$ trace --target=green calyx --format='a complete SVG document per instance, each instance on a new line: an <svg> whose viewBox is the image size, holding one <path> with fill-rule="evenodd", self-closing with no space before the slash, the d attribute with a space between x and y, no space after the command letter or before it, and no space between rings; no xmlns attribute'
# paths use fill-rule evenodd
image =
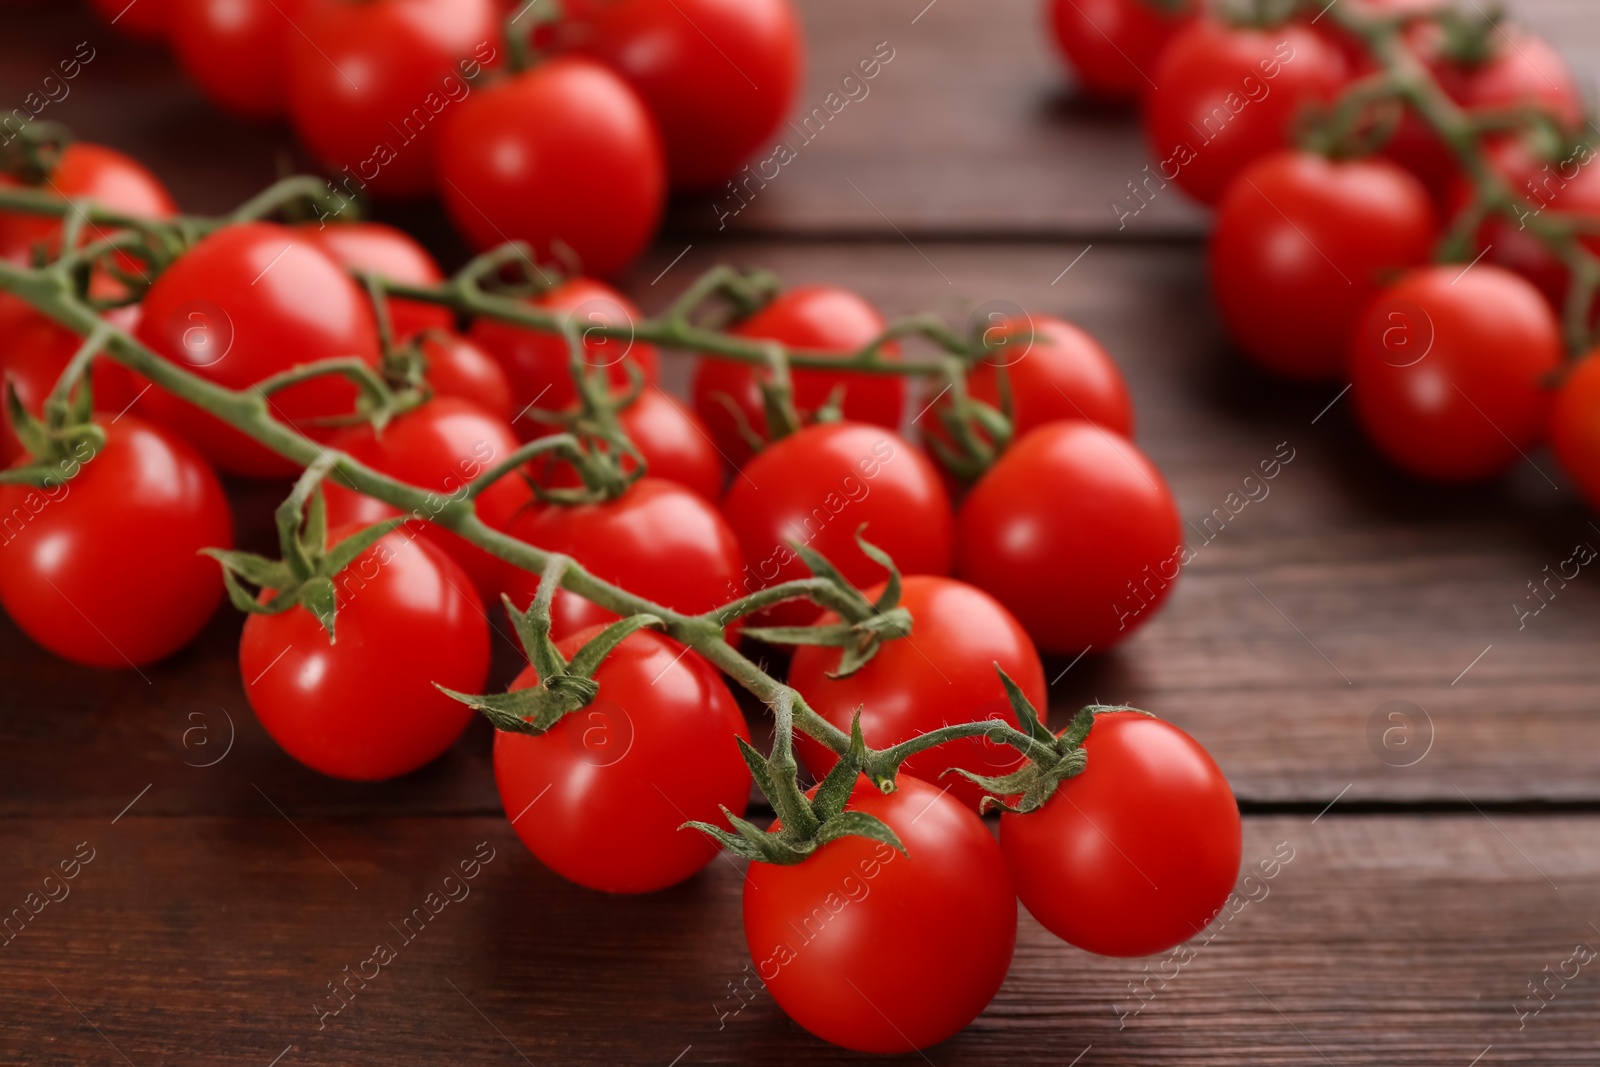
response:
<svg viewBox="0 0 1600 1067"><path fill-rule="evenodd" d="M27 410L9 376L6 380L4 401L10 426L33 462L0 473L0 481L43 486L72 478L105 445L106 430L93 422L93 400L89 369L92 360L109 338L110 328L102 325L86 338L42 404L42 417L37 417Z"/></svg>
<svg viewBox="0 0 1600 1067"><path fill-rule="evenodd" d="M530 479L529 488L541 502L569 506L614 500L647 473L647 464L620 424L619 413L637 401L646 384L643 374L632 361L623 365L629 379L629 388L620 394L613 391L608 368L585 365L578 342L574 342L575 355L570 368L579 398L579 407L566 411L548 411L532 407L525 413L529 418L567 432L579 443L577 448L563 453L557 461L571 465L583 484L577 488L547 488Z"/></svg>

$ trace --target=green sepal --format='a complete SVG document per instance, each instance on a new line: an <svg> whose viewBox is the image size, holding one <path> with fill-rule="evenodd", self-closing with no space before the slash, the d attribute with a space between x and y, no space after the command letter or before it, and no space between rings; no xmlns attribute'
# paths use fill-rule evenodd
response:
<svg viewBox="0 0 1600 1067"><path fill-rule="evenodd" d="M763 795L769 797L776 792L773 782L768 761L751 745L741 737L736 736L736 742L756 785Z"/></svg>
<svg viewBox="0 0 1600 1067"><path fill-rule="evenodd" d="M567 714L591 701L598 686L590 679L578 680L589 682L587 687L571 685L558 675L554 687L547 686L542 678L540 684L509 692L477 695L466 694L441 686L436 686L441 692L479 712L500 732L541 735ZM589 695L588 701L582 698L586 689Z"/></svg>
<svg viewBox="0 0 1600 1067"><path fill-rule="evenodd" d="M823 825L844 811L859 776L860 763L852 753L839 758L834 766L819 785L812 799L812 811ZM859 709L855 717L859 720Z"/></svg>
<svg viewBox="0 0 1600 1067"><path fill-rule="evenodd" d="M664 621L657 616L645 612L626 617L608 626L579 649L568 665L568 674L590 679L608 655L630 635L643 628L664 626Z"/></svg>
<svg viewBox="0 0 1600 1067"><path fill-rule="evenodd" d="M835 386L828 395L824 403L812 415L815 424L835 423L844 419L843 405L846 389L842 383Z"/></svg>
<svg viewBox="0 0 1600 1067"><path fill-rule="evenodd" d="M880 819L865 812L851 810L842 812L822 824L814 839L817 848L845 836L864 837L893 847L903 855L908 853L895 831Z"/></svg>
<svg viewBox="0 0 1600 1067"><path fill-rule="evenodd" d="M994 666L1006 690L1009 702L1025 732L1032 738L1046 745L1054 746L1057 739L1044 723L1029 699L1013 679L995 662ZM1081 744L1081 738L1076 743Z"/></svg>
<svg viewBox="0 0 1600 1067"><path fill-rule="evenodd" d="M331 578L341 572L360 555L384 536L403 525L409 520L409 516L399 515L374 523L359 530L336 543L327 551L318 572ZM319 507L322 496L319 492L313 499L308 516L308 533L311 529L312 517L322 513L321 525L325 541L326 524L325 515Z"/></svg>
<svg viewBox="0 0 1600 1067"><path fill-rule="evenodd" d="M902 575L889 553L865 539L864 534L868 523L861 523L855 531L855 541L862 552L870 559L886 569L888 575L883 592L874 603L874 608L881 613L890 611L898 605L902 591Z"/></svg>

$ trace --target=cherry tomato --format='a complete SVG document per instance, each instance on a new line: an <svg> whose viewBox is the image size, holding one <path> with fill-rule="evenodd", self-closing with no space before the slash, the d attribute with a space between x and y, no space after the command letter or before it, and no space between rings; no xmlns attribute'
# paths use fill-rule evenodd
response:
<svg viewBox="0 0 1600 1067"><path fill-rule="evenodd" d="M1174 182L1198 200L1211 205L1219 201L1233 178L1256 158L1287 146L1292 121L1304 105L1329 101L1342 88L1348 72L1339 49L1308 26L1290 24L1270 29L1231 27L1209 19L1199 19L1180 32L1165 51L1152 76L1157 85L1146 99L1145 125L1160 180Z"/></svg>
<svg viewBox="0 0 1600 1067"><path fill-rule="evenodd" d="M751 779L734 739L750 737L740 710L723 680L698 654L650 631L632 633L608 656L594 676L599 687L597 700L537 736L497 731L494 749L495 776L504 810L521 840L540 861L569 881L607 893L641 893L662 889L692 876L716 856L719 846L697 831L679 828L690 819L722 824L722 807L742 816L748 800ZM560 651L570 659L599 627L558 642ZM513 690L537 685L538 674L530 665L512 683Z"/></svg>
<svg viewBox="0 0 1600 1067"><path fill-rule="evenodd" d="M1171 4L1146 0L1051 0L1049 16L1056 43L1073 70L1083 90L1093 96L1114 101L1136 101L1148 93L1153 86L1151 77L1164 49L1176 33L1193 20L1199 5L1193 0L1180 0Z"/></svg>
<svg viewBox="0 0 1600 1067"><path fill-rule="evenodd" d="M1006 814L1001 817L1000 845L1023 906L1052 933L1075 946L1104 956L1132 957L1166 951L1203 931L1229 897L1240 869L1242 820L1226 778L1206 751L1179 727L1135 711L1099 714L1083 746L1088 761L1084 772L1063 782L1039 810L1023 815Z"/></svg>
<svg viewBox="0 0 1600 1067"><path fill-rule="evenodd" d="M107 436L102 448L80 441L72 458L61 461L61 476L42 487L17 484L0 485L0 606L29 637L52 652L74 662L97 667L137 666L160 660L185 646L209 620L224 590L216 562L196 553L207 547L232 547L232 521L219 481L201 456L181 440L130 415L119 418L97 417Z"/></svg>
<svg viewBox="0 0 1600 1067"><path fill-rule="evenodd" d="M1005 670L1039 709L1049 702L1043 668L1031 640L1016 619L987 593L956 580L933 576L906 577L900 602L913 616L910 635L883 642L873 659L848 678L832 678L843 652L822 646L798 646L787 678L816 712L848 732L858 708L866 744L881 749L945 726L991 718L1019 725L995 666ZM932 783L976 810L984 792L969 780L944 772L953 766L990 776L1007 774L1020 763L1019 753L1012 747L977 738L950 742L907 759L902 771ZM831 770L837 758L827 747L804 735L797 735L797 746L808 767L819 776ZM838 623L838 617L829 612L819 622ZM884 587L869 589L866 596L875 600Z"/></svg>
<svg viewBox="0 0 1600 1067"><path fill-rule="evenodd" d="M374 781L403 775L436 759L454 743L473 716L471 709L438 691L435 684L471 694L482 691L490 659L489 622L467 576L434 544L400 529L380 538L334 579L338 597L333 641L313 614L299 605L277 615L249 615L241 637L239 659L247 697L263 727L292 758L324 774L349 780ZM335 542L359 529L343 526L330 535Z"/></svg>
<svg viewBox="0 0 1600 1067"><path fill-rule="evenodd" d="M421 351L427 365L425 379L439 397L458 397L472 402L508 426L515 412L509 379L499 363L476 343L450 330L427 330L421 338Z"/></svg>
<svg viewBox="0 0 1600 1067"><path fill-rule="evenodd" d="M877 817L895 831L907 852L854 835L827 843L798 865L749 864L742 908L748 949L766 989L793 1020L823 1040L857 1051L892 1054L926 1048L958 1033L984 1010L1003 982L1015 948L1016 901L999 847L982 821L962 804L916 778L901 777L897 791L886 795L859 783L848 807Z"/></svg>
<svg viewBox="0 0 1600 1067"><path fill-rule="evenodd" d="M381 197L409 198L427 195L434 188L434 160L443 127L468 106L475 87L469 81L497 59L498 30L494 0L314 0L308 4L289 39L287 74L289 116L298 136L313 153L356 178L356 186Z"/></svg>
<svg viewBox="0 0 1600 1067"><path fill-rule="evenodd" d="M147 293L137 337L158 354L219 385L240 390L296 365L340 357L353 357L375 365L379 358L379 341L371 307L364 293L318 246L293 229L267 222L227 226L204 238L156 279ZM178 431L228 472L264 477L291 477L298 469L216 418L160 389L150 389L140 403L151 418ZM344 378L323 377L294 385L270 396L272 414L323 440L332 434L303 420L346 414L353 409L357 388Z"/></svg>
<svg viewBox="0 0 1600 1067"><path fill-rule="evenodd" d="M141 164L112 148L77 140L66 146L52 171L38 188L65 198L90 200L104 208L132 216L162 218L175 214L176 208L164 186ZM62 224L60 219L0 211L0 257L18 264L29 263L36 247L42 246L52 254L58 250ZM91 224L83 227L83 243L109 235ZM0 188L19 186L15 179L0 174Z"/></svg>
<svg viewBox="0 0 1600 1067"><path fill-rule="evenodd" d="M755 457L733 480L721 506L741 546L745 567L735 595L743 596L775 584L810 576L810 571L791 544L797 542L822 554L853 584L862 589L886 580L887 571L864 554L855 542L858 528L865 524L864 538L889 554L904 574L947 574L953 555L953 521L949 498L931 461L892 431L876 426L847 422L814 425L779 441ZM759 613L760 625L807 625L822 612L809 601L794 599Z"/></svg>
<svg viewBox="0 0 1600 1067"><path fill-rule="evenodd" d="M1129 440L1083 421L1061 421L1038 428L1014 443L970 492L957 514L957 575L992 594L1014 614L1042 650L1071 656L1117 644L1150 618L1169 593L1183 561L1183 530L1174 500L1159 472Z"/></svg>
<svg viewBox="0 0 1600 1067"><path fill-rule="evenodd" d="M680 484L714 505L720 501L724 482L724 466L707 431L698 418L673 397L651 385L642 390L638 398L618 413L618 421L623 431L643 458L649 476ZM536 479L547 488L580 486L581 478L568 463L541 464L535 463ZM622 467L631 472L635 465L625 456Z"/></svg>
<svg viewBox="0 0 1600 1067"><path fill-rule="evenodd" d="M399 229L375 221L326 224L308 223L296 228L343 268L370 271L397 282L415 285L433 285L442 281L443 275L434 259L422 245ZM454 315L447 307L416 301L390 299L387 306L395 340L402 341L426 329L448 329L454 325Z"/></svg>
<svg viewBox="0 0 1600 1067"><path fill-rule="evenodd" d="M563 335L525 329L483 317L472 323L469 336L501 362L511 383L514 404L519 410L535 404L543 410L563 411L577 404L577 391L570 375L568 347ZM610 286L590 278L574 278L558 285L530 301L535 307L573 315L581 325L631 326L642 317L637 307ZM654 345L631 338L608 338L592 332L584 332L584 347L588 368L604 368L612 384L620 389L628 385L630 364L651 384L659 378L659 356ZM515 424L525 440L548 433L547 425L520 417Z"/></svg>
<svg viewBox="0 0 1600 1067"><path fill-rule="evenodd" d="M834 286L816 285L789 290L733 329L735 336L776 341L798 348L815 349L844 356L859 350L881 334L887 325L877 310L856 294ZM691 387L695 410L710 428L719 449L741 467L753 451L739 430L739 424L722 397L733 403L756 435L766 437L767 423L757 377L757 368L742 362L703 357L697 363ZM896 428L903 418L906 390L902 377L796 368L791 373L794 406L803 419L811 417L828 402L836 390L842 389L842 411L845 419ZM887 358L898 359L898 349L891 345L884 350Z"/></svg>
<svg viewBox="0 0 1600 1067"><path fill-rule="evenodd" d="M1591 354L1575 366L1557 397L1551 419L1550 442L1553 450L1565 469L1574 479L1592 507L1600 508L1600 361Z"/></svg>
<svg viewBox="0 0 1600 1067"><path fill-rule="evenodd" d="M470 243L482 250L509 240L527 240L541 261L559 260L597 277L612 277L635 259L652 238L664 207L666 177L660 137L645 106L629 86L606 67L580 56L559 56L472 96L445 121L436 160L441 196L452 220Z"/></svg>
<svg viewBox="0 0 1600 1067"><path fill-rule="evenodd" d="M168 38L186 75L218 106L238 116L255 119L276 117L285 111L287 54L291 37L298 37L295 28L311 0L167 0L172 9ZM149 0L139 0L140 7Z"/></svg>
<svg viewBox="0 0 1600 1067"><path fill-rule="evenodd" d="M485 600L493 601L507 568L500 560L432 521L448 504L466 499L466 484L516 451L520 443L505 423L468 401L450 397L437 397L391 421L380 433L368 425L350 429L335 437L329 444L376 470L435 493L433 510L421 509L408 528L439 545L467 574ZM398 508L357 492L331 478L324 483L329 525L367 525L398 514ZM531 494L514 472L496 481L474 501L479 518L495 529L509 531L519 511L531 503Z"/></svg>
<svg viewBox="0 0 1600 1067"><path fill-rule="evenodd" d="M159 41L167 37L173 17L171 10L172 0L91 0L91 4L106 21L126 36L143 41Z"/></svg>
<svg viewBox="0 0 1600 1067"><path fill-rule="evenodd" d="M688 189L710 188L735 174L740 164L758 149L770 149L773 136L789 111L802 75L802 36L790 0L622 0L596 5L586 19L573 28L580 50L619 73L643 99L661 130L672 185ZM707 101L714 102L714 113L707 114Z"/></svg>
<svg viewBox="0 0 1600 1067"><path fill-rule="evenodd" d="M1334 161L1306 152L1279 152L1255 161L1231 186L1218 211L1210 252L1211 281L1230 333L1248 356L1270 371L1295 379L1328 380L1343 374L1355 325L1373 296L1400 270L1430 262L1437 231L1432 205L1421 182L1397 165L1379 158Z"/></svg>
<svg viewBox="0 0 1600 1067"><path fill-rule="evenodd" d="M705 499L674 483L645 476L620 497L610 502L573 506L551 506L524 512L512 526L511 534L544 550L569 555L598 577L674 610L687 613L706 612L732 599L741 564L738 542L720 514ZM552 633L557 639L616 617L612 613L564 590L557 590L552 605ZM507 593L518 608L527 608L537 592L539 576L515 569L507 580Z"/></svg>
<svg viewBox="0 0 1600 1067"><path fill-rule="evenodd" d="M1482 264L1465 269L1458 264L1417 269L1375 297L1352 339L1353 400L1361 423L1378 449L1404 470L1427 480L1452 483L1484 480L1505 470L1545 437L1552 398L1545 383L1561 366L1563 347L1560 329L1547 303L1529 282L1501 268Z"/></svg>

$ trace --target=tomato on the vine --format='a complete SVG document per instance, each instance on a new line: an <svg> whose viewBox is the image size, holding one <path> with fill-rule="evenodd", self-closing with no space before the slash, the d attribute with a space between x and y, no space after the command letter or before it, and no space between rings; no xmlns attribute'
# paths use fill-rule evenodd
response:
<svg viewBox="0 0 1600 1067"><path fill-rule="evenodd" d="M7 518L0 532L0 606L29 637L64 659L96 667L138 666L162 659L186 645L210 618L224 590L216 563L198 553L202 548L231 548L232 520L220 483L205 460L186 443L134 416L96 417L106 436L101 448L81 440L44 487L0 483L0 514Z"/></svg>
<svg viewBox="0 0 1600 1067"><path fill-rule="evenodd" d="M1220 310L1236 343L1257 363L1278 374L1297 379L1328 380L1344 372L1354 327L1373 296L1400 270L1430 262L1437 231L1432 204L1422 183L1398 165L1379 158L1334 161L1311 153L1286 151L1261 158L1240 174L1219 206L1209 253L1212 282Z"/></svg>
<svg viewBox="0 0 1600 1067"><path fill-rule="evenodd" d="M886 580L887 571L864 554L856 543L857 530L865 523L864 538L889 554L904 574L947 574L953 558L953 524L949 497L928 457L890 430L866 424L845 422L814 425L769 446L734 476L721 507L741 546L745 566L735 593L740 597L776 584L810 576L810 571L791 543L800 543L822 554L855 586L862 589ZM756 616L760 625L808 625L822 610L806 599L778 603Z"/></svg>
<svg viewBox="0 0 1600 1067"><path fill-rule="evenodd" d="M1014 952L1017 918L1015 894L1000 848L974 812L934 787L908 775L886 796L861 780L847 807L879 818L895 832L907 851L853 835L829 842L796 866L751 862L744 881L743 914L747 944L760 979L784 1012L808 1031L833 1044L862 1052L891 1053L922 1049L958 1033L983 1011L1003 983Z"/></svg>
<svg viewBox="0 0 1600 1067"><path fill-rule="evenodd" d="M634 260L652 238L664 207L666 172L660 137L649 113L634 91L607 67L579 55L552 58L500 84L477 91L444 120L436 161L441 197L451 218L471 244L483 250L513 239L529 242L540 262L555 260L598 277L612 277Z"/></svg>
<svg viewBox="0 0 1600 1067"><path fill-rule="evenodd" d="M259 222L226 226L201 240L154 281L147 293L137 337L159 355L220 386L241 390L300 364L341 357L378 364L379 342L371 305L357 284L313 242L289 227ZM180 432L227 472L264 477L291 477L298 468L223 422L163 389L150 389L140 403L151 418ZM324 376L290 386L269 396L269 412L314 437L327 438L331 432L308 421L350 413L358 393L346 378Z"/></svg>
<svg viewBox="0 0 1600 1067"><path fill-rule="evenodd" d="M495 777L504 809L520 839L541 862L569 881L607 893L641 893L662 889L690 877L716 857L720 846L699 832L679 827L690 819L721 824L723 807L742 816L752 782L735 738L750 739L741 711L720 675L696 653L659 634L637 630L611 652L593 676L599 687L595 702L562 718L541 736L497 731L494 748ZM601 629L596 626L557 643L568 659ZM530 665L512 683L513 691L538 684L537 671Z"/></svg>
<svg viewBox="0 0 1600 1067"><path fill-rule="evenodd" d="M1149 619L1171 591L1183 560L1183 532L1175 501L1157 469L1128 439L1084 421L1061 421L1042 426L1015 442L964 499L957 517L957 575L993 595L1014 614L1042 650L1071 656L1112 647Z"/></svg>
<svg viewBox="0 0 1600 1067"><path fill-rule="evenodd" d="M470 401L509 426L515 413L509 380L502 366L480 346L469 339L449 330L426 330L419 337L420 350L426 365L424 379L437 396L457 398Z"/></svg>
<svg viewBox="0 0 1600 1067"><path fill-rule="evenodd" d="M913 616L909 635L884 641L871 661L847 678L829 677L838 667L843 650L821 646L796 647L787 680L817 713L847 732L858 709L864 739L871 748L883 748L948 725L992 719L1018 726L996 667L1004 670L1037 708L1045 708L1048 697L1042 664L1025 630L1001 604L982 590L950 578L911 575L905 579L899 603ZM953 766L991 777L1015 770L1021 758L1017 750L981 737L948 742L910 758L901 770L947 790L954 797L976 809L984 791L963 777L943 773ZM837 758L827 747L801 733L796 744L808 767L819 776L831 770ZM881 585L865 592L874 601L884 589ZM818 623L838 623L838 617L828 612Z"/></svg>
<svg viewBox="0 0 1600 1067"><path fill-rule="evenodd" d="M286 107L287 55L291 36L310 0L165 0L172 7L168 39L186 75L215 103L231 113L248 118L271 118L282 114ZM139 0L138 6L143 7L150 0Z"/></svg>
<svg viewBox="0 0 1600 1067"><path fill-rule="evenodd" d="M1182 729L1134 710L1098 714L1082 747L1088 762L1083 772L1062 782L1040 809L1026 814L1006 814L1001 817L1000 844L1022 905L1047 929L1072 945L1101 955L1125 957L1148 955L1177 946L1202 931L1225 903L1238 877L1241 854L1241 819L1231 787L1209 754Z"/></svg>
<svg viewBox="0 0 1600 1067"><path fill-rule="evenodd" d="M443 274L431 254L416 240L397 228L378 222L343 222L339 223L307 223L295 228L319 247L341 267L372 272L399 283L424 286L442 282ZM425 329L446 329L454 326L454 316L450 309L436 304L392 298L386 302L395 339L402 341Z"/></svg>
<svg viewBox="0 0 1600 1067"><path fill-rule="evenodd" d="M829 285L810 285L787 291L731 330L734 336L758 340L774 340L791 347L819 350L818 354L837 353L841 359L865 346L882 333L887 323L873 306L851 291ZM718 447L736 466L743 465L753 451L740 429L740 421L727 406L730 402L757 437L767 436L767 421L758 381L766 372L742 362L702 355L696 364L691 390L695 410L710 429ZM794 408L806 420L838 394L843 418L897 429L904 413L906 386L901 376L798 368L790 370ZM898 348L891 344L884 348L885 358L898 359Z"/></svg>
<svg viewBox="0 0 1600 1067"><path fill-rule="evenodd" d="M127 215L155 219L170 217L177 211L164 185L139 162L109 147L76 140L65 147L39 189L65 198L89 200L104 208ZM42 246L50 253L57 253L62 231L62 220L53 217L0 211L0 257L17 264L29 264L36 246ZM85 243L107 235L93 226L84 226L81 241ZM0 174L0 188L18 188L16 179Z"/></svg>
<svg viewBox="0 0 1600 1067"><path fill-rule="evenodd" d="M360 554L333 580L336 591L335 642L312 612L298 605L276 615L250 614L242 632L238 661L247 697L263 727L292 758L324 774L349 780L375 781L403 775L436 759L455 742L472 718L472 710L436 689L436 685L471 693L480 692L487 676L490 654L489 620L465 573L435 544L402 529L388 533ZM334 529L330 544L359 531L359 526Z"/></svg>
<svg viewBox="0 0 1600 1067"><path fill-rule="evenodd" d="M1165 48L1174 36L1193 19L1200 6L1196 0L1051 0L1048 13L1055 41L1087 94L1111 101L1137 101L1152 89L1151 76Z"/></svg>
<svg viewBox="0 0 1600 1067"><path fill-rule="evenodd" d="M1550 444L1561 464L1574 479L1591 506L1600 509L1600 360L1592 352L1574 367L1557 395L1550 424Z"/></svg>
<svg viewBox="0 0 1600 1067"><path fill-rule="evenodd" d="M617 412L617 420L622 430L643 459L649 476L680 484L714 505L720 501L725 479L723 462L702 422L676 398L654 386L646 386L635 400ZM540 484L547 488L576 487L583 484L577 472L566 462L536 463L532 465ZM636 467L630 457L623 456L621 466L631 473Z"/></svg>

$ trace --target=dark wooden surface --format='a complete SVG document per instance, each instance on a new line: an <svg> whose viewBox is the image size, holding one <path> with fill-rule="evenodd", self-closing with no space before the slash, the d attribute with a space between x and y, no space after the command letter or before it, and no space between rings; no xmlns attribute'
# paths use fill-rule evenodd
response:
<svg viewBox="0 0 1600 1067"><path fill-rule="evenodd" d="M699 269L720 259L853 286L890 313L932 308L957 321L988 299L1075 319L1102 339L1126 370L1138 404L1138 440L1168 476L1201 549L1163 614L1114 654L1050 667L1057 714L1088 700L1137 702L1188 728L1218 757L1246 808L1247 863L1290 841L1297 858L1137 1015L1118 1020L1146 961L1101 961L1056 943L1024 916L1015 968L995 1004L968 1032L926 1054L932 1064L1594 1064L1600 1057L1600 981L1587 966L1519 1029L1528 986L1600 936L1600 578L1586 571L1523 628L1512 605L1580 540L1600 545L1600 532L1546 454L1493 487L1449 492L1420 487L1386 469L1363 445L1335 388L1295 389L1264 379L1227 350L1205 291L1201 214L1172 191L1118 233L1105 201L1146 162L1133 117L1076 102L1041 38L1033 0L828 1L803 4L812 64L808 102L881 40L897 50L879 78L721 234L705 198L675 203L668 229L626 286L646 309L661 305ZM854 1062L792 1026L763 994L718 1025L747 961L738 920L739 865L720 861L691 883L646 899L614 900L569 887L538 867L498 813L481 724L435 766L383 787L330 782L298 767L273 747L245 706L233 658L239 620L225 610L193 649L139 674L86 672L43 655L0 619L0 913L18 906L83 841L96 851L63 901L48 905L0 954L0 1063L659 1063ZM282 127L231 124L197 97L159 52L119 42L67 2L29 8L0 41L0 102L18 100L81 39L99 52L50 116L146 159L191 211L223 210L300 160ZM317 1029L327 986L485 840L497 858L348 1008ZM1518 8L1588 73L1600 69L1600 29L1586 0L1545 0ZM1200 524L1282 443L1295 454L1270 489L1208 539ZM384 208L453 263L463 254L433 207ZM1409 701L1412 748L1397 754L1375 741L1393 701ZM279 490L237 486L244 527L259 538ZM497 673L509 677L516 653L502 642Z"/></svg>

